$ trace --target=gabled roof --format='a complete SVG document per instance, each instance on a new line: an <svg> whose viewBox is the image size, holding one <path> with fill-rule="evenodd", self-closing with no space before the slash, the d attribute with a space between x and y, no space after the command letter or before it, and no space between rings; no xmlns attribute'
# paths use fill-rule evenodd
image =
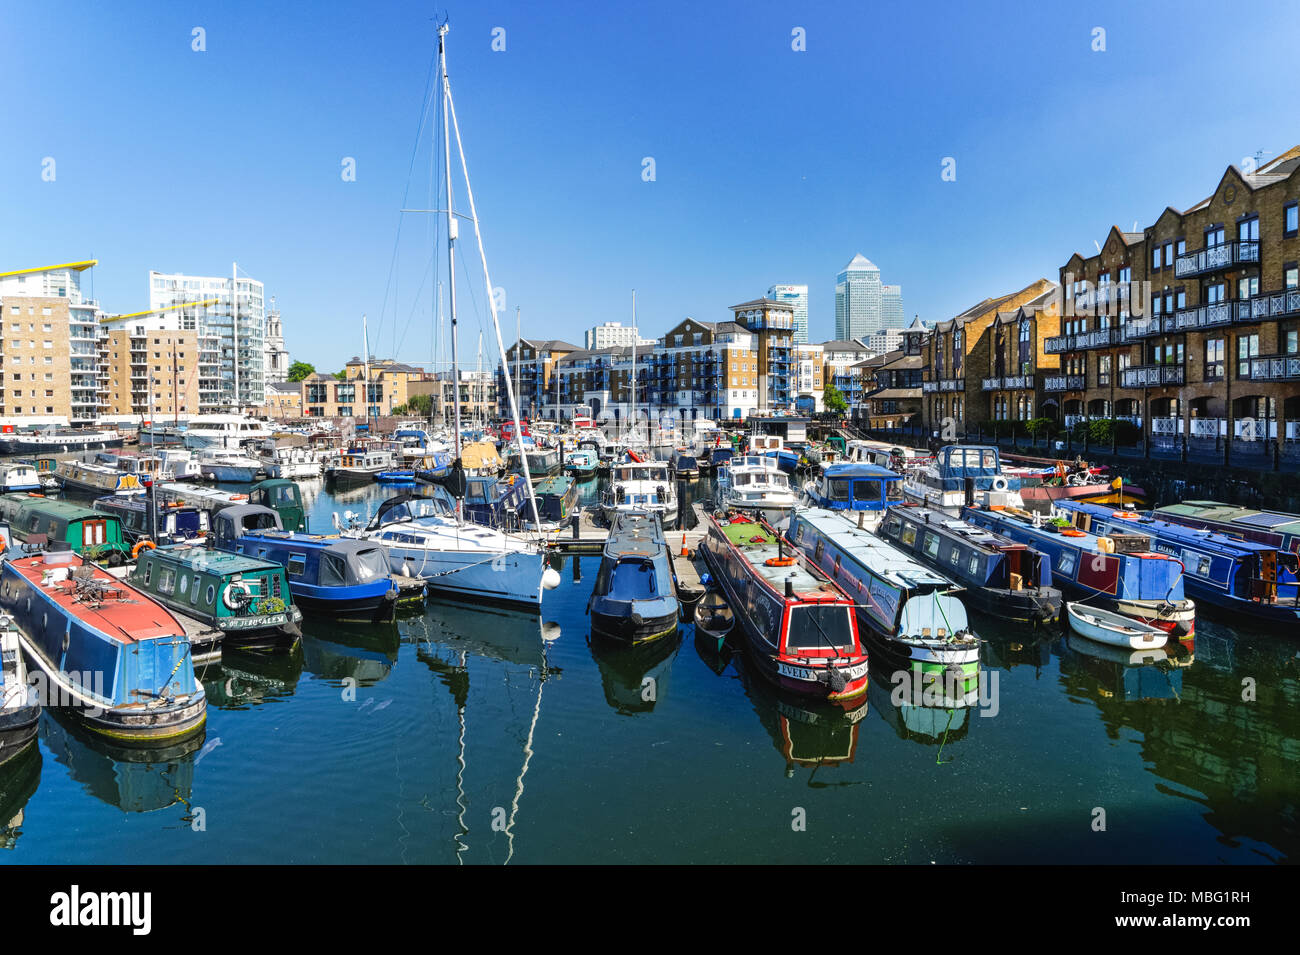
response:
<svg viewBox="0 0 1300 955"><path fill-rule="evenodd" d="M751 301L728 307L733 311L764 307L775 307L785 309L789 309L792 307L790 303L782 302L766 298L760 298Z"/></svg>
<svg viewBox="0 0 1300 955"><path fill-rule="evenodd" d="M863 255L858 252L853 258L840 272L855 270L853 271L871 270L879 271L878 267Z"/></svg>

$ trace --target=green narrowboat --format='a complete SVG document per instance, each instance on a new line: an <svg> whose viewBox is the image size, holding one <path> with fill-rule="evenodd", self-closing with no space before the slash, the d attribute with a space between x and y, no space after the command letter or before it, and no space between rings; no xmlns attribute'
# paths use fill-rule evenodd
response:
<svg viewBox="0 0 1300 955"><path fill-rule="evenodd" d="M127 579L132 585L173 611L222 632L225 647L265 647L279 644L292 646L302 634L297 625L303 614L293 603L283 565L274 562L187 544L179 544L143 550Z"/></svg>
<svg viewBox="0 0 1300 955"><path fill-rule="evenodd" d="M573 477L558 475L544 479L537 485L534 492L541 522L549 522L562 523L568 520L576 503L578 495L578 485Z"/></svg>
<svg viewBox="0 0 1300 955"><path fill-rule="evenodd" d="M124 542L120 518L66 501L50 499L35 493L0 494L0 519L8 522L17 541L26 544L43 534L48 542L66 541L75 552L90 560L120 567L126 561L131 551Z"/></svg>
<svg viewBox="0 0 1300 955"><path fill-rule="evenodd" d="M283 529L290 531L306 532L305 515L299 488L295 482L285 479L267 479L252 486L248 493L248 503L268 507L276 511L280 516Z"/></svg>

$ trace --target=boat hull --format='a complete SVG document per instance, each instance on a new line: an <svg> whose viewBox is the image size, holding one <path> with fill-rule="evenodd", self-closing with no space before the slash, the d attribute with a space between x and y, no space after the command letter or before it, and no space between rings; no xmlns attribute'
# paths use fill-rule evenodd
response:
<svg viewBox="0 0 1300 955"><path fill-rule="evenodd" d="M660 616L645 618L634 612L623 614L606 613L593 610L591 616L593 634L598 634L616 641L630 645L639 645L657 640L675 633L678 627L678 615L676 611Z"/></svg>
<svg viewBox="0 0 1300 955"><path fill-rule="evenodd" d="M305 592L308 588L304 585L290 584L295 604L306 614L351 622L391 623L395 620L399 592L392 588L382 592L366 592L332 595L321 591L340 590L368 591L362 587L339 588L310 587L310 593Z"/></svg>
<svg viewBox="0 0 1300 955"><path fill-rule="evenodd" d="M497 556L481 551L437 551L393 545L383 542L387 551L391 570L396 574L424 580L431 594L500 606L512 606L536 609L541 603L544 555L540 553L510 552Z"/></svg>

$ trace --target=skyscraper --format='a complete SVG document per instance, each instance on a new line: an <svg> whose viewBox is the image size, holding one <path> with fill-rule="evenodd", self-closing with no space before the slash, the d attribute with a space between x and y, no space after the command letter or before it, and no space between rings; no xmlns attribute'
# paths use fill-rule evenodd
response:
<svg viewBox="0 0 1300 955"><path fill-rule="evenodd" d="M904 323L900 285L881 285L879 267L858 253L837 276L836 293L836 339L843 340L865 338L886 328L902 328Z"/></svg>
<svg viewBox="0 0 1300 955"><path fill-rule="evenodd" d="M793 341L797 344L808 344L808 285L774 285L768 289L766 298L791 306L793 310L794 318Z"/></svg>

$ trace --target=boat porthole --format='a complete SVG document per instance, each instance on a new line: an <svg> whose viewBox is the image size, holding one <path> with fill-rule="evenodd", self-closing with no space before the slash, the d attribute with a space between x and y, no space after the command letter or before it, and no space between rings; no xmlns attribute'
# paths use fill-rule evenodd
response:
<svg viewBox="0 0 1300 955"><path fill-rule="evenodd" d="M210 605L213 603L215 594L214 586L210 584L207 588L205 597L206 603Z"/></svg>
<svg viewBox="0 0 1300 955"><path fill-rule="evenodd" d="M188 583L189 579L188 576L182 576L180 579L180 593L183 595L188 592Z"/></svg>

